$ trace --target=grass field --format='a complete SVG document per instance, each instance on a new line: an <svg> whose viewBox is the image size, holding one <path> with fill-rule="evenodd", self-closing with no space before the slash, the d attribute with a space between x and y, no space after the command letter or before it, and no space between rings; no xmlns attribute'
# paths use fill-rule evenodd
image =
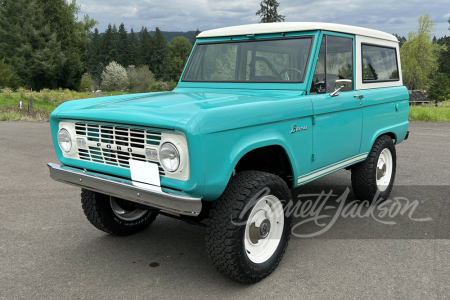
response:
<svg viewBox="0 0 450 300"><path fill-rule="evenodd" d="M433 121L446 122L450 122L450 101L443 101L441 106L437 107L433 104L424 105L416 106L410 106L410 112L409 117L411 121Z"/></svg>
<svg viewBox="0 0 450 300"><path fill-rule="evenodd" d="M66 91L50 91L46 93L37 93L33 102L32 111L31 115L28 115L28 95L25 95L22 101L22 109L18 108L21 97L19 93L13 93L7 98L4 93L0 93L0 121L48 121L52 111L63 102L78 99L94 98L96 96L64 90ZM432 105L410 106L410 121L431 121L450 122L450 101L446 101L439 108ZM125 94L129 94L128 92L116 91L103 93L104 96L112 96Z"/></svg>
<svg viewBox="0 0 450 300"><path fill-rule="evenodd" d="M28 105L29 99L28 95L25 95L22 100L22 109L19 109L19 104L21 97L19 93L12 93L8 98L4 93L0 93L0 121L48 121L51 113L54 109L62 103L68 101L78 99L94 98L96 96L69 91L50 91L47 93L38 93L34 94L34 99L32 103L32 111L30 115L28 115Z"/></svg>

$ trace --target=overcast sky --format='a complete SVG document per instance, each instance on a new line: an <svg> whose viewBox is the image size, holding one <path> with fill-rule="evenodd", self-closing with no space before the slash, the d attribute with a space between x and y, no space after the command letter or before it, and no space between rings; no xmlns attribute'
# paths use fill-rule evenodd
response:
<svg viewBox="0 0 450 300"><path fill-rule="evenodd" d="M76 0L81 7L81 14L87 14L100 22L99 30L104 31L110 22L119 25L122 21L128 30L132 28L138 32L143 25L153 31L156 26L165 31L189 31L198 28L202 31L222 27L246 24L257 23L259 19L255 14L259 7L260 0L220 0L216 1L202 0L167 0L163 1L147 0ZM450 0L410 0L406 1L374 0L317 0L313 1L295 0L280 0L279 13L286 16L286 22L305 21L312 22L316 21L346 24L381 30L390 33L396 33L407 36L408 32L417 28L417 19L421 14L430 13L436 25L436 36L450 35L447 20L450 16Z"/></svg>

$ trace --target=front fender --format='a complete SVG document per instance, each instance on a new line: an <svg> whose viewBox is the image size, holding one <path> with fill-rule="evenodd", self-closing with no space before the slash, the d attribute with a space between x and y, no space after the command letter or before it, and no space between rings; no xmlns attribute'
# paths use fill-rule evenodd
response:
<svg viewBox="0 0 450 300"><path fill-rule="evenodd" d="M301 131L295 134L290 134L289 130L294 123L305 125L311 127L311 117L307 117L292 121L287 121L250 127L202 135L204 151L205 173L205 181L204 200L215 200L222 194L226 187L234 169L242 157L249 152L258 148L269 146L280 146L285 150L291 165L294 177L295 179L300 172L306 172L310 166L309 161L312 148L312 130Z"/></svg>

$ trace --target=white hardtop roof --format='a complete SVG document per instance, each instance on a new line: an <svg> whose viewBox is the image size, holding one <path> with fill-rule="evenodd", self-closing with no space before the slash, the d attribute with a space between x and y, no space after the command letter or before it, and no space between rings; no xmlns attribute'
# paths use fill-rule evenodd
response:
<svg viewBox="0 0 450 300"><path fill-rule="evenodd" d="M398 42L397 38L390 34L381 31L370 29L354 26L330 23L312 22L281 22L277 23L262 23L227 27L205 31L199 34L197 38L221 37L232 36L258 34L283 33L300 31L321 30L337 32L358 35Z"/></svg>

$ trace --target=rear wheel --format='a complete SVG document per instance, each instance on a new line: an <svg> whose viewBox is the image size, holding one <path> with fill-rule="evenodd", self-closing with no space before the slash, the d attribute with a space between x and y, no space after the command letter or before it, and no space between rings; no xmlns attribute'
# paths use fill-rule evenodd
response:
<svg viewBox="0 0 450 300"><path fill-rule="evenodd" d="M132 202L122 199L91 191L82 189L81 198L82 206L87 219L98 229L113 235L126 236L139 232L147 228L155 219L157 214L148 210L144 210L136 206Z"/></svg>
<svg viewBox="0 0 450 300"><path fill-rule="evenodd" d="M290 191L285 182L277 176L268 173L253 171L245 171L232 177L226 189L221 197L213 202L210 213L210 225L206 231L206 247L210 260L219 271L235 280L246 283L258 282L271 274L280 262L287 247L290 236L292 219L284 214L284 207L291 199Z"/></svg>
<svg viewBox="0 0 450 300"><path fill-rule="evenodd" d="M376 140L366 160L352 167L352 173L351 175L353 191L358 200L368 200L372 201L380 198L384 199L388 198L392 189L396 172L396 150L392 138L386 135L382 135Z"/></svg>

